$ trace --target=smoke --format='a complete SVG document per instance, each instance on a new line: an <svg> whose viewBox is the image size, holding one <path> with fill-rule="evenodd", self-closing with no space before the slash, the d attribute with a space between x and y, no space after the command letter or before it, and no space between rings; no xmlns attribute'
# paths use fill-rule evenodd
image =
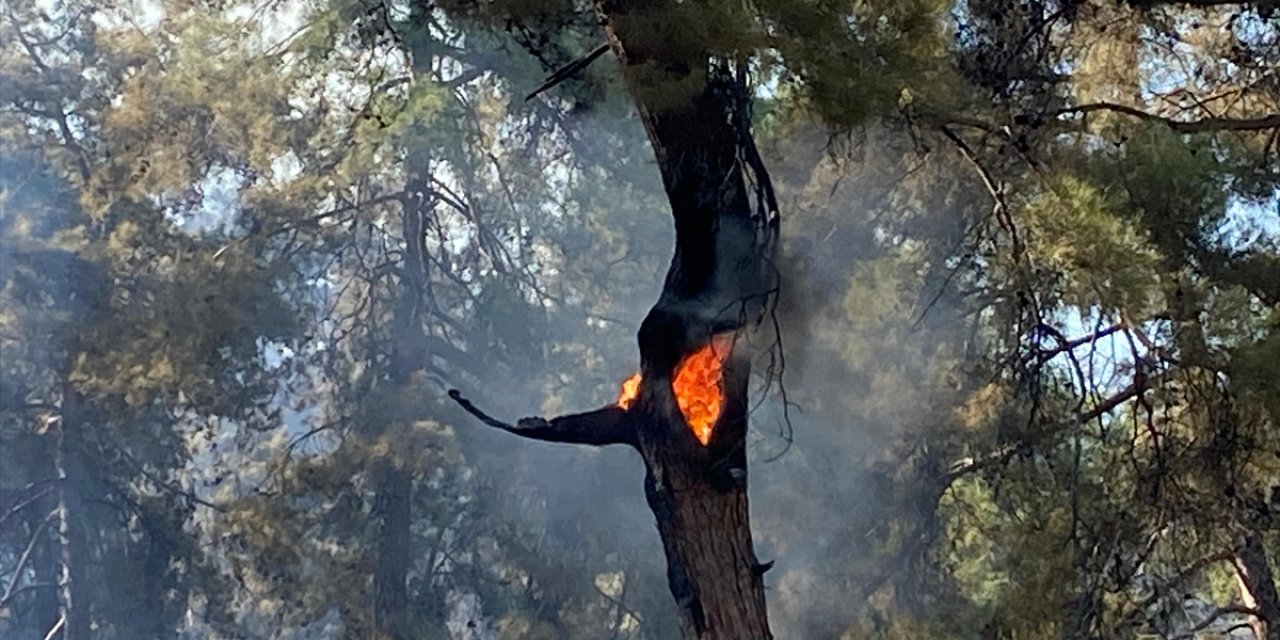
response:
<svg viewBox="0 0 1280 640"><path fill-rule="evenodd" d="M944 384L948 370L932 370L946 345L960 342L965 324L952 296L938 292L937 261L956 250L965 225L964 199L932 197L933 190L952 188L948 160L915 153L906 135L875 127L854 144L859 156L832 151L828 138L816 126L768 149L767 162L783 203L783 247L777 263L785 280L777 312L786 358L782 382L789 405L784 413L782 392L776 387L754 412L751 437L751 500L757 555L776 564L766 577L773 628L778 637L833 637L863 614L864 584L879 568L886 533L879 518L919 508L883 472L905 433L942 420L954 404L955 391ZM656 529L641 492L642 464L634 453L623 448L593 449L531 442L501 433L469 433L469 457L496 486L509 487L498 500L503 514L537 537L536 552L589 580L593 573L627 569L630 594L648 594L647 637L664 638L655 623L675 616L662 575L664 561ZM613 401L619 384L634 367L634 334L617 327L603 331L583 323L574 339L622 361L596 363L598 385L584 389L507 394L493 405L515 418L541 406L565 412L588 410ZM609 312L638 322L656 296L672 242L669 214L661 207L629 222L627 244L651 249L650 270ZM571 126L587 139L638 123L579 118ZM624 179L660 195L659 174L649 165ZM563 255L567 270L593 256ZM555 378L555 371L529 372L532 378Z"/></svg>
<svg viewBox="0 0 1280 640"><path fill-rule="evenodd" d="M967 325L954 289L933 276L947 257L961 249L970 201L945 194L960 192L950 159L919 152L905 132L872 125L850 138L834 139L816 126L773 143L766 158L783 202L783 245L779 263L785 282L778 310L786 354L785 385L791 428L778 428L782 397L777 393L754 418L752 489L754 531L761 556L778 564L767 576L771 621L779 637L836 637L864 613L868 582L881 571L888 517L921 509L911 491L896 486L905 467L903 444L927 431L926 426L945 423L958 395L949 382L956 361L939 356L963 341Z"/></svg>
<svg viewBox="0 0 1280 640"><path fill-rule="evenodd" d="M904 507L880 468L905 433L946 413L953 397L932 365L963 330L958 308L939 289L936 259L954 244L966 214L947 176L947 161L917 154L905 135L874 126L848 145L860 155L835 152L821 127L793 131L763 152L782 203L783 245L777 262L784 282L778 313L786 361L781 390L760 399L750 438L752 517L758 556L777 565L766 576L774 632L782 638L831 638L858 616L864 577L873 573L884 534L878 520ZM537 327L543 344L517 363L486 363L483 375L446 380L495 415L508 419L591 410L615 401L619 384L639 366L634 331L659 294L673 245L672 223L640 124L614 105L576 111L567 123L568 145L581 161L599 161L608 171L583 170L563 180L567 205L542 225L558 238L540 267L556 270L555 305L495 306L476 321L513 334L497 336L513 343L528 339L522 330ZM547 604L582 608L575 615L608 615L616 599L637 615L648 638L673 637L674 621L660 539L642 491L643 466L636 453L623 447L599 449L534 442L488 428L455 410L440 391L440 421L452 423L483 500L474 500L475 517L508 543L506 553L526 552L523 562ZM455 589L441 602L454 638L494 638L500 612L478 594ZM208 178L211 203L225 219L210 216L189 232L225 227L236 214L237 187L215 173ZM195 469L242 464L232 474L264 473L266 453L280 450L277 441L254 457L193 455ZM302 629L317 636L341 633L338 611L334 608ZM208 447L231 450L236 428L211 417L217 436ZM6 280L22 256L6 244L0 269ZM577 242L573 228L596 225ZM7 244L14 221L1 219ZM327 417L309 413L290 424ZM280 409L296 398L276 399ZM326 393L338 382L324 380Z"/></svg>

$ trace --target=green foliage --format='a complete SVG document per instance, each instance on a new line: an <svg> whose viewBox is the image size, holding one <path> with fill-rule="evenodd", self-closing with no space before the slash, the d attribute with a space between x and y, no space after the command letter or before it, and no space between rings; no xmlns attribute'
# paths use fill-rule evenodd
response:
<svg viewBox="0 0 1280 640"><path fill-rule="evenodd" d="M64 490L81 496L90 552L85 580L96 637L370 637L378 552L407 543L406 611L417 638L446 638L462 597L478 597L480 622L500 638L664 638L676 636L657 540L626 455L511 447L451 407L442 389L459 385L504 415L572 413L609 403L635 364L634 333L670 258L671 226L650 150L608 56L533 102L523 97L547 75L603 41L592 9L560 0L377 5L339 0L267 7L159 2L163 20L125 18L127 6L10 2L0 25L0 367L0 586L23 589L0 607L0 635L42 637L56 618L62 541L42 524ZM1277 112L1275 19L1237 7L1078 3L1072 6L764 0L673 3L647 19L684 53L752 61L757 136L784 208L782 328L793 432L775 422L777 398L759 409L752 436L754 524L761 556L779 561L769 575L771 613L779 637L999 638L1180 636L1199 621L1180 614L1187 593L1218 607L1245 601L1230 558L1247 532L1262 536L1274 571L1280 359L1275 132L1237 122ZM408 528L383 530L388 468L407 472ZM57 420L69 397L83 398L84 436L59 448ZM50 484L68 450L86 464L82 483ZM407 234L420 214L425 263L411 264Z"/></svg>
<svg viewBox="0 0 1280 640"><path fill-rule="evenodd" d="M1158 279L1154 276L1161 257L1140 226L1125 218L1120 207L1108 201L1104 191L1072 177L1066 177L1033 197L1025 206L1027 242L1030 250L1043 261L1041 268L1062 278L1060 295L1064 304L1086 308L1097 304L1105 314L1125 312L1145 318L1156 303Z"/></svg>

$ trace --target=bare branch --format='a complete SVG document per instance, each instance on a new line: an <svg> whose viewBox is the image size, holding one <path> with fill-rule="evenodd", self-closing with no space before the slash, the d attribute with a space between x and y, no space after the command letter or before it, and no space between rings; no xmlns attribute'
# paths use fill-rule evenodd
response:
<svg viewBox="0 0 1280 640"><path fill-rule="evenodd" d="M45 488L34 495L20 502L11 508L7 512L0 516L0 528L3 528L4 524L11 518L38 500L51 492L53 488Z"/></svg>
<svg viewBox="0 0 1280 640"><path fill-rule="evenodd" d="M447 394L466 411L488 425L523 437L543 441L601 446L613 444L629 444L634 446L636 430L628 412L620 407L610 406L587 413L566 415L549 420L539 417L522 418L514 425L493 418L462 396L458 390L452 388Z"/></svg>
<svg viewBox="0 0 1280 640"><path fill-rule="evenodd" d="M1123 321L1074 339L1069 339L1053 326L1042 323L1039 328L1053 337L1058 343L1058 347L1051 351L1043 352L1042 356L1053 356L1068 351L1072 351L1082 346L1104 338L1117 332L1127 327Z"/></svg>
<svg viewBox="0 0 1280 640"><path fill-rule="evenodd" d="M188 503L203 506L218 512L224 512L228 509L223 506L210 502L201 498L194 493L183 488L176 481L166 481L147 470L144 465L135 458L123 444L108 435L106 438L117 452L141 475L156 486L172 494L185 499Z"/></svg>
<svg viewBox="0 0 1280 640"><path fill-rule="evenodd" d="M65 625L66 621L65 615L59 618L59 619L47 633L44 637L44 640L52 640L57 637Z"/></svg>
<svg viewBox="0 0 1280 640"><path fill-rule="evenodd" d="M56 509L43 519L33 532L23 552L12 570L7 572L13 575L3 595L0 599L0 603L8 603L16 591L18 583L22 578L24 568L48 524L58 513L59 513Z"/></svg>
<svg viewBox="0 0 1280 640"><path fill-rule="evenodd" d="M403 190L344 205L311 215L302 219L288 222L266 233L264 237L272 237L285 233L303 228L316 227L324 221L346 213L358 211L363 208L382 204L393 201L403 200L406 194ZM212 259L217 259L230 249L243 244L256 237L253 233L234 240L220 248L212 254Z"/></svg>
<svg viewBox="0 0 1280 640"><path fill-rule="evenodd" d="M88 155L75 137L67 120L68 114L59 107L55 115L51 112L50 116L58 124L63 143L75 156L76 166L82 181L87 183L91 174L91 170L88 160ZM35 45L28 40L21 28L21 22L10 6L8 11L16 38L23 46L33 63L42 74L49 75L50 69L42 60Z"/></svg>
<svg viewBox="0 0 1280 640"><path fill-rule="evenodd" d="M525 100L527 101L563 82L575 73L587 67L595 60L609 50L608 42L601 44L597 47L582 57L575 60L557 70L539 86L526 96Z"/></svg>
<svg viewBox="0 0 1280 640"><path fill-rule="evenodd" d="M1155 114L1133 107L1111 102L1098 102L1056 110L1051 115L1087 114L1093 112L1103 111L1119 113L1147 121L1163 124L1173 131L1181 133L1197 133L1223 131L1260 131L1280 128L1280 114L1271 114L1254 118L1234 118L1210 117L1193 120L1176 120Z"/></svg>
<svg viewBox="0 0 1280 640"><path fill-rule="evenodd" d="M643 623L643 617L624 603L621 597L616 597L612 596L607 593L596 584L596 589L599 595L616 607L620 619L624 615L629 616L639 623ZM615 622L615 628L621 625ZM623 597L626 597L624 592Z"/></svg>
<svg viewBox="0 0 1280 640"><path fill-rule="evenodd" d="M955 145L961 154L977 172L994 202L993 214L1002 227L1009 233L1013 248L1015 259L1020 259L1023 253L1022 248L1022 243L1010 215L1010 210L1004 189L993 173L989 169L979 158L975 151L959 136L945 125L938 129L944 136Z"/></svg>
<svg viewBox="0 0 1280 640"><path fill-rule="evenodd" d="M1249 607L1237 605L1232 605L1218 608L1203 620L1184 633L1176 636L1174 640L1187 640L1194 637L1200 632L1206 629L1225 615L1247 615L1257 617L1260 615L1256 609Z"/></svg>
<svg viewBox="0 0 1280 640"><path fill-rule="evenodd" d="M10 594L4 599L0 601L0 610L7 607L20 596L25 593L40 590L57 589L59 585L53 582L43 582L30 584L17 589Z"/></svg>
<svg viewBox="0 0 1280 640"><path fill-rule="evenodd" d="M1130 400L1137 398L1153 386L1151 378L1139 376L1129 386L1104 400L1088 411L1080 414L1077 419L1079 424L1090 422L1112 411Z"/></svg>
<svg viewBox="0 0 1280 640"><path fill-rule="evenodd" d="M1006 464L1016 456L1031 452L1036 445L1044 443L1044 440L1037 442L1022 441L1007 444L982 456L961 458L951 463L946 473L940 477L943 487L948 486L957 479L966 475ZM1083 425L1111 412L1125 403L1136 398L1166 379L1166 375L1139 376L1127 387L1100 402L1090 410L1079 412L1072 424ZM1050 439L1064 436L1066 431L1049 434Z"/></svg>

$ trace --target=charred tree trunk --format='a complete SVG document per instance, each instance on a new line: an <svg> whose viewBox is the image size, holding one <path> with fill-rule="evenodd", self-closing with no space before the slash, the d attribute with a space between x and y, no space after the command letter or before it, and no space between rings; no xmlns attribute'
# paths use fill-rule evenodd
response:
<svg viewBox="0 0 1280 640"><path fill-rule="evenodd" d="M670 589L677 603L684 638L691 640L760 640L770 638L762 575L768 567L759 563L753 549L747 495L746 437L751 353L746 338L765 318L774 300L778 284L772 260L778 229L778 215L769 180L750 134L750 96L745 77L745 61L717 55L679 36L688 5L666 0L602 0L596 6L612 49L623 64L625 80L653 146L674 220L677 243L660 298L643 321L638 333L642 378L636 398L624 409L616 407L549 420L529 417L512 426L490 418L452 391L453 398L488 424L533 439L601 445L625 442L638 450L646 466L645 489L666 553ZM713 339L733 342L720 373L721 408L706 445L695 437L679 407L673 387L676 368L692 354L710 344Z"/></svg>
<svg viewBox="0 0 1280 640"><path fill-rule="evenodd" d="M665 0L635 1L603 0L597 5L611 47L623 64L624 76L655 152L676 227L676 247L660 299L643 322L638 336L643 386L632 410L638 420L637 445L646 465L645 494L657 520L667 557L669 585L678 605L686 638L769 639L762 566L755 555L750 529L745 444L748 408L749 350L736 344L722 371L723 407L708 444L702 447L685 424L672 393L671 374L676 365L716 336L732 331L736 337L763 317L778 285L771 269L778 219L769 180L750 133L750 96L745 77L745 63L705 50L702 44L681 37L677 26L696 17L682 15L686 5Z"/></svg>
<svg viewBox="0 0 1280 640"><path fill-rule="evenodd" d="M725 403L706 446L693 435L675 401L669 374L642 381L641 393L629 410L611 406L596 411L551 419L526 418L511 426L488 416L455 391L449 393L463 408L490 425L530 439L591 445L628 444L639 451L645 465L645 493L659 530L667 560L669 586L677 605L683 637L689 640L761 640L770 638L762 576L772 563L760 565L753 548L748 507L745 438L747 428L749 361L744 349L737 349L726 358L722 383Z"/></svg>

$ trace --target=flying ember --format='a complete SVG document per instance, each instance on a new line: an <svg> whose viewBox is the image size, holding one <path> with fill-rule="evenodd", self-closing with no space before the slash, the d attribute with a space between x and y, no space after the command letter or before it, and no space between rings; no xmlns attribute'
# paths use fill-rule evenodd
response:
<svg viewBox="0 0 1280 640"><path fill-rule="evenodd" d="M673 384L673 388L679 408L688 426L703 445L709 444L714 425L720 414L723 397L721 386L722 363L732 344L731 336L716 336L710 343L686 357L676 369ZM629 408L637 396L642 376L637 372L622 384L618 405L625 409Z"/></svg>

